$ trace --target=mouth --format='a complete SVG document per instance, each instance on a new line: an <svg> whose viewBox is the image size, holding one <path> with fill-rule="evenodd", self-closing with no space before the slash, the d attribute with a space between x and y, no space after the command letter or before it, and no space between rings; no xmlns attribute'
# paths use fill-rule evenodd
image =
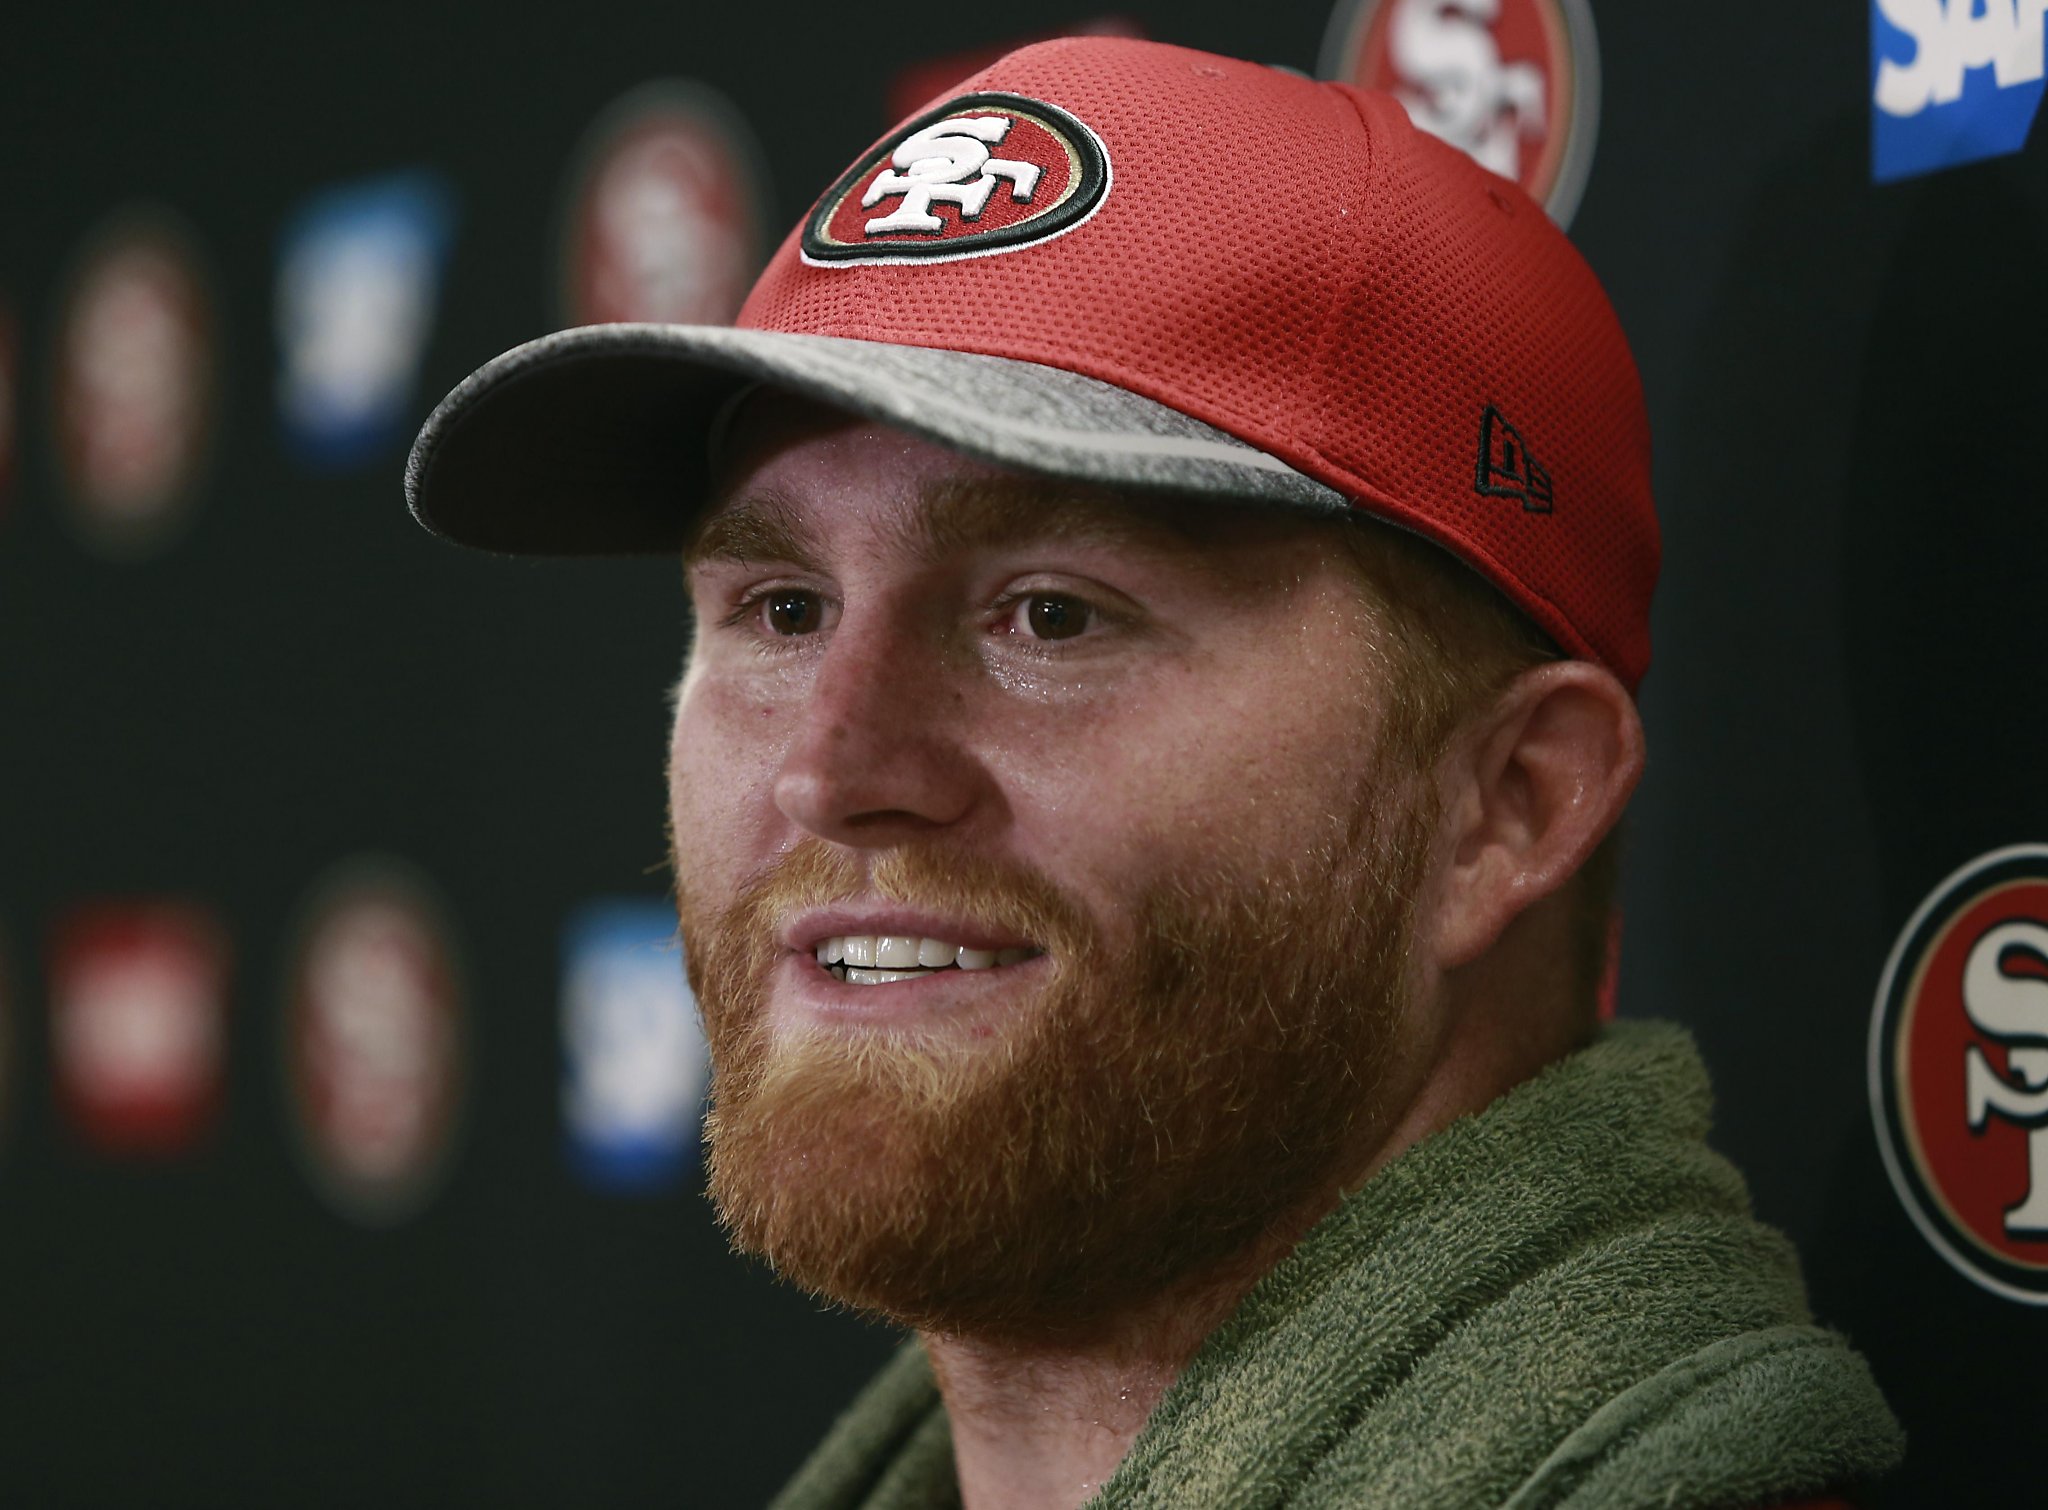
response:
<svg viewBox="0 0 2048 1510"><path fill-rule="evenodd" d="M956 971L971 972L1005 968L1041 956L1044 951L1030 946L984 949L939 938L883 934L856 934L825 938L815 945L816 964L839 981L862 986L893 984Z"/></svg>

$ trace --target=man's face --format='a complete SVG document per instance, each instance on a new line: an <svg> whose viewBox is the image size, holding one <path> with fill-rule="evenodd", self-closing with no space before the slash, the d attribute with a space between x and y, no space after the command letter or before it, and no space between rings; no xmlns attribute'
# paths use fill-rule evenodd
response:
<svg viewBox="0 0 2048 1510"><path fill-rule="evenodd" d="M1268 509L1117 498L984 465L909 434L765 394L743 409L721 488L687 560L697 636L678 700L670 769L672 830L685 944L714 1052L711 1191L736 1241L814 1291L924 1327L1035 1331L1074 1326L1225 1263L1282 1215L1352 1168L1397 1112L1418 1038L1407 917L1427 869L1435 816L1419 779L1376 758L1386 689L1374 620L1333 525Z"/></svg>

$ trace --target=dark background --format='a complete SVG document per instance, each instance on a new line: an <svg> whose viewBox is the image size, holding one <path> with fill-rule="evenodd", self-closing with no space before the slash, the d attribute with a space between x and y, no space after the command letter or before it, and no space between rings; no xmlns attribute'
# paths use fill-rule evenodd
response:
<svg viewBox="0 0 2048 1510"><path fill-rule="evenodd" d="M274 420L272 294L280 222L319 186L424 164L457 186L461 217L421 383L420 410L487 356L557 325L553 219L578 137L611 100L650 77L699 77L730 95L764 144L778 234L883 126L888 83L906 64L1099 16L1095 7L689 5L210 7L77 2L10 13L0 48L0 289L21 325L23 458L0 522L0 949L17 1011L0 1127L0 1501L29 1505L746 1505L766 1498L893 1341L731 1260L696 1189L634 1200L585 1190L560 1158L557 994L561 919L584 898L658 887L664 706L687 633L676 572L667 564L539 564L474 557L429 540L403 514L400 447L378 465L328 477L294 463ZM1913 1437L1909 1468L1873 1506L2041 1503L2034 1443L2048 1316L1970 1287L1912 1230L1880 1167L1864 1092L1865 1029L1885 951L1915 905L1949 870L1989 848L2048 837L2040 575L2048 550L2042 467L2044 157L2037 151L1880 189L1868 181L1868 14L1856 4L1650 5L1597 2L1604 87L1599 151L1572 233L1608 286L1638 351L1655 425L1666 562L1645 704L1653 762L1633 820L1621 1010L1692 1025L1718 1077L1720 1144L1806 1256L1818 1311L1866 1351ZM407 856L445 892L463 953L474 1036L466 1130L451 1178L422 1213L384 1231L356 1226L324 1206L293 1160L275 1067L279 988L297 899L337 859L367 850ZM123 565L87 549L61 519L45 381L65 273L82 236L133 198L175 207L202 246L225 340L216 446L189 529L149 560ZM50 1104L43 945L50 926L77 902L106 895L195 897L227 920L235 959L226 1112L200 1154L165 1164L110 1162L77 1146ZM1117 7L1153 37L1313 70L1328 0L1154 0Z"/></svg>

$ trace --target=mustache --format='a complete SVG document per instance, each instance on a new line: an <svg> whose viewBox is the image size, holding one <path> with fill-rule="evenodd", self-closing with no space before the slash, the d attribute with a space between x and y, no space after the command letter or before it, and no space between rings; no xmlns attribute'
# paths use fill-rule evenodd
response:
<svg viewBox="0 0 2048 1510"><path fill-rule="evenodd" d="M1086 952L1096 941L1088 913L1044 873L1024 862L955 850L901 847L865 855L813 838L805 838L749 879L728 907L713 916L693 903L687 879L677 871L677 900L686 953L694 975L701 954L709 972L725 980L758 976L774 964L782 921L798 912L837 905L877 901L930 912L989 930L1027 938L1054 958L1055 969Z"/></svg>

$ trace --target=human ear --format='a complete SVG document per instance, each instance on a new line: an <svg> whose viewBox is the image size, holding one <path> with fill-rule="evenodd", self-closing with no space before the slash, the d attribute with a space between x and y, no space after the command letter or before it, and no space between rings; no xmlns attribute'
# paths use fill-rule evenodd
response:
<svg viewBox="0 0 2048 1510"><path fill-rule="evenodd" d="M1437 771L1443 800L1439 853L1447 855L1442 886L1436 892L1429 933L1438 966L1446 970L1469 963L1490 949L1516 917L1566 884L1617 822L1641 775L1645 754L1641 721L1633 700L1612 673L1588 661L1548 662L1517 677L1490 708L1455 737Z"/></svg>

